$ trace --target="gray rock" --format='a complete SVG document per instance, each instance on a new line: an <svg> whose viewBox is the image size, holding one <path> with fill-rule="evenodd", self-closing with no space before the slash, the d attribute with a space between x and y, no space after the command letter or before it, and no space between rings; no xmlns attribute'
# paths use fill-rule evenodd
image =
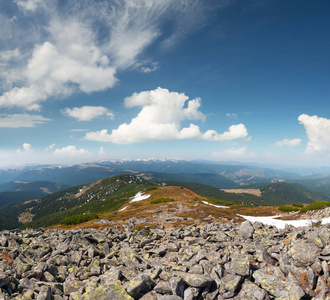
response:
<svg viewBox="0 0 330 300"><path fill-rule="evenodd" d="M0 288L6 285L10 282L10 278L8 276L5 272L0 272Z"/></svg>
<svg viewBox="0 0 330 300"><path fill-rule="evenodd" d="M158 297L156 292L155 291L151 291L149 292L140 298L139 300L158 300Z"/></svg>
<svg viewBox="0 0 330 300"><path fill-rule="evenodd" d="M184 300L192 300L196 299L199 293L199 289L197 288L192 287L188 287L184 292ZM180 298L182 299L181 296Z"/></svg>
<svg viewBox="0 0 330 300"><path fill-rule="evenodd" d="M190 274L186 274L183 278L186 284L192 287L200 288L205 287L211 284L214 280L210 277L207 275Z"/></svg>
<svg viewBox="0 0 330 300"><path fill-rule="evenodd" d="M148 275L141 274L136 277L125 284L125 289L129 295L133 297L134 298L139 298L154 288L155 284Z"/></svg>
<svg viewBox="0 0 330 300"><path fill-rule="evenodd" d="M248 280L245 280L242 286L242 288L238 295L238 298L244 300L242 299L261 300L268 300L269 298L267 292L259 287L255 284Z"/></svg>
<svg viewBox="0 0 330 300"><path fill-rule="evenodd" d="M178 296L174 295L165 295L157 298L159 299L157 300L182 300L182 298Z"/></svg>
<svg viewBox="0 0 330 300"><path fill-rule="evenodd" d="M37 300L51 300L51 291L50 287L46 286L42 286L38 295Z"/></svg>
<svg viewBox="0 0 330 300"><path fill-rule="evenodd" d="M81 281L76 278L68 278L63 284L63 290L65 295L70 295L71 293L79 291L80 292L82 291L84 286L85 286L84 282Z"/></svg>
<svg viewBox="0 0 330 300"><path fill-rule="evenodd" d="M184 297L184 293L186 286L186 285L182 278L178 277L172 277L169 281L170 285L173 295L177 295L183 298Z"/></svg>
<svg viewBox="0 0 330 300"><path fill-rule="evenodd" d="M236 256L232 258L231 265L230 267L233 272L238 275L243 276L249 276L250 274L250 262L248 256Z"/></svg>
<svg viewBox="0 0 330 300"><path fill-rule="evenodd" d="M245 221L240 225L239 230L240 236L242 236L244 238L251 238L253 235L254 229L250 221Z"/></svg>
<svg viewBox="0 0 330 300"><path fill-rule="evenodd" d="M173 294L172 289L169 282L165 281L161 281L154 287L154 291L157 293L162 294Z"/></svg>
<svg viewBox="0 0 330 300"><path fill-rule="evenodd" d="M105 296L103 296L104 294L105 289L101 287L97 288L96 290L92 291L89 296L83 299L85 300L96 299L101 300L116 299L129 300L133 300L133 298L129 295L128 294L120 283L121 282L117 282L107 287Z"/></svg>
<svg viewBox="0 0 330 300"><path fill-rule="evenodd" d="M292 282L288 283L273 275L269 275L265 273L261 270L256 270L253 275L255 282L261 286L265 290L269 293L277 298L290 299L294 300L295 299L301 299L305 294L304 290L297 284Z"/></svg>
<svg viewBox="0 0 330 300"><path fill-rule="evenodd" d="M320 252L319 248L314 244L308 243L304 241L299 241L295 243L294 243L290 249L289 254L293 259L298 266L302 266L304 267L312 265L315 261L316 258Z"/></svg>
<svg viewBox="0 0 330 300"><path fill-rule="evenodd" d="M236 295L240 289L243 279L241 276L233 274L228 274L221 279L220 288L220 294L224 296L224 298L230 298Z"/></svg>

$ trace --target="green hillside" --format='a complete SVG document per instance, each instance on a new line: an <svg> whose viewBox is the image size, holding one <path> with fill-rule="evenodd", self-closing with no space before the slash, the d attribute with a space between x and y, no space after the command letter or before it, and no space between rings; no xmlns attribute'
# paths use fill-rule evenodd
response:
<svg viewBox="0 0 330 300"><path fill-rule="evenodd" d="M213 187L195 183L191 183L168 181L167 185L183 186L203 196L210 197L221 200L232 202L238 204L259 206L266 205L282 205L300 202L305 203L312 203L316 201L325 201L330 200L330 198L325 195L310 190L299 184L281 182L266 184L257 184L239 187L241 189L252 189L250 188L260 189L261 193L261 197L260 197L245 193L237 194L225 192Z"/></svg>
<svg viewBox="0 0 330 300"><path fill-rule="evenodd" d="M237 187L238 184L224 176L218 174L212 173L192 173L194 174L186 173L167 173L149 172L145 172L140 175L142 176L151 179L155 181L169 181L174 182L176 181L190 183L197 183L206 185L211 186L217 188L230 188Z"/></svg>
<svg viewBox="0 0 330 300"><path fill-rule="evenodd" d="M109 212L117 209L126 202L139 191L144 190L149 186L155 185L155 182L149 181L133 175L120 175L107 178L90 185L80 186L66 190L44 197L30 212L35 215L33 222L27 224L26 227L49 226L60 223L60 221L67 217L74 215Z"/></svg>
<svg viewBox="0 0 330 300"><path fill-rule="evenodd" d="M260 189L261 193L261 197L247 193L227 193L215 187L196 183L191 183L175 181L162 181L160 182L150 181L135 175L119 175L100 180L91 184L74 187L51 194L37 201L24 201L7 204L2 207L0 211L0 229L8 229L20 226L33 228L42 226L42 227L54 225L59 223L66 218L80 215L99 214L116 210L129 201L129 198L133 196L140 191L145 191L155 186L182 186L202 196L236 204L259 206L272 205L280 205L300 202L305 203L312 203L316 201L330 200L327 196L309 190L301 185L294 183L273 183L269 184L245 186L245 188L253 188ZM18 223L17 216L23 212L30 212L33 216L33 221L24 225Z"/></svg>
<svg viewBox="0 0 330 300"><path fill-rule="evenodd" d="M314 190L312 191L318 192L330 197L330 177L322 177L324 178L308 179L295 180L295 182L300 184L304 186L309 189Z"/></svg>

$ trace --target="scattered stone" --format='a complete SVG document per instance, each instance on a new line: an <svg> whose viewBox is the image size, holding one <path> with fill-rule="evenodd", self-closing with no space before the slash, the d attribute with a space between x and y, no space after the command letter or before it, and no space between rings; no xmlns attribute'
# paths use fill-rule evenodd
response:
<svg viewBox="0 0 330 300"><path fill-rule="evenodd" d="M115 226L109 229L45 230L17 230L0 232L0 299L79 300L95 299L152 300L191 300L204 299L208 300L239 299L269 300L278 299L329 299L330 228L326 226L295 229L289 226L282 230L259 223L244 222L240 225L230 222L225 223L195 224L180 228L154 229L149 228L146 221L135 218L127 221L127 225ZM143 231L134 230L134 224L145 224Z"/></svg>

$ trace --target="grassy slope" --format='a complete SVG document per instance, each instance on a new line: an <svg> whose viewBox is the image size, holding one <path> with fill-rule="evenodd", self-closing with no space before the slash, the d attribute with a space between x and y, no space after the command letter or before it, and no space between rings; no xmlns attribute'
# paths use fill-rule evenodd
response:
<svg viewBox="0 0 330 300"><path fill-rule="evenodd" d="M63 219L69 216L81 214L110 212L119 208L138 192L145 189L149 186L154 185L154 183L140 178L133 175L120 175L118 176L110 177L100 181L86 190L83 194L78 197L75 196L84 186L73 188L65 191L48 196L42 199L42 202L32 209L31 213L35 214L34 221L26 225L26 227L48 226L59 223ZM85 187L90 187L87 184Z"/></svg>

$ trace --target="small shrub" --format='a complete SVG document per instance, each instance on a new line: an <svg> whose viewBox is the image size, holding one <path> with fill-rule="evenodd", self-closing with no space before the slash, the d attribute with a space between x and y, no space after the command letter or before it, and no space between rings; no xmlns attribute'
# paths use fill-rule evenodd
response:
<svg viewBox="0 0 330 300"><path fill-rule="evenodd" d="M61 221L61 225L74 225L89 221L98 218L98 214L84 214L82 215L75 215L67 217Z"/></svg>
<svg viewBox="0 0 330 300"><path fill-rule="evenodd" d="M174 199L170 198L158 198L160 199L152 200L151 202L152 204L156 204L170 202L176 201Z"/></svg>
<svg viewBox="0 0 330 300"><path fill-rule="evenodd" d="M278 209L281 211L286 212L299 211L299 208L291 206L285 205L281 205L283 206L279 206Z"/></svg>
<svg viewBox="0 0 330 300"><path fill-rule="evenodd" d="M295 207L299 207L300 208L304 207L304 204L302 203L292 203L292 206Z"/></svg>
<svg viewBox="0 0 330 300"><path fill-rule="evenodd" d="M322 225L322 221L315 221L317 222L312 222L312 227L317 227L318 228Z"/></svg>
<svg viewBox="0 0 330 300"><path fill-rule="evenodd" d="M310 210L318 210L323 209L329 206L330 206L330 202L328 201L317 201L304 207L300 209L300 213L302 213L306 212Z"/></svg>

